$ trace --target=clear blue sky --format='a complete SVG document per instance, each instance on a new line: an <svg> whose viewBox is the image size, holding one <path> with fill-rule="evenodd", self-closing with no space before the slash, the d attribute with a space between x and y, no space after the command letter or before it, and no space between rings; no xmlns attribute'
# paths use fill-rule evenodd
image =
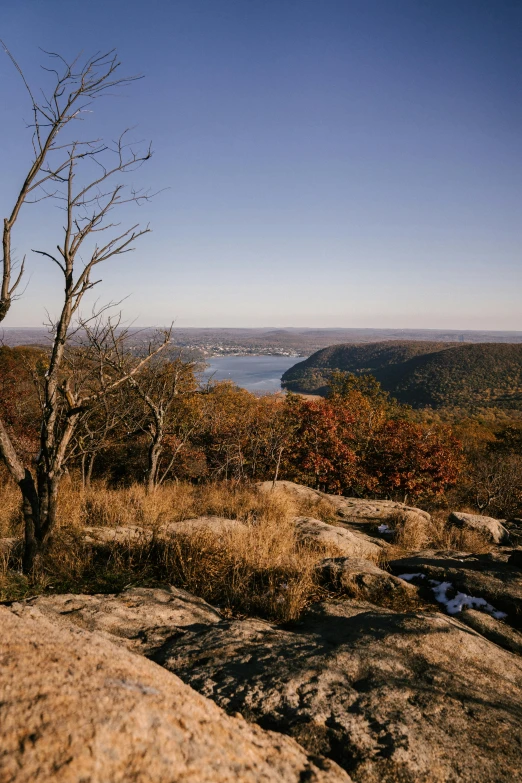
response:
<svg viewBox="0 0 522 783"><path fill-rule="evenodd" d="M180 326L345 326L522 329L522 1L516 0L92 0L1 0L0 33L35 85L42 81L39 46L67 55L117 47L126 71L147 76L116 100L98 104L92 125L113 136L127 125L137 125L136 134L152 140L156 156L135 182L168 189L137 214L154 229L134 251L103 270L102 301L127 296L124 313L144 326L176 320ZM37 207L28 208L14 238L18 254L29 253L31 276L23 298L14 307L5 325L41 325L46 309L56 313L61 287L58 270L30 254L31 247L53 248L59 240L52 217ZM0 68L2 176L0 180L0 214L5 216L27 165L31 141L22 121L29 116L26 97L7 57L2 53Z"/></svg>

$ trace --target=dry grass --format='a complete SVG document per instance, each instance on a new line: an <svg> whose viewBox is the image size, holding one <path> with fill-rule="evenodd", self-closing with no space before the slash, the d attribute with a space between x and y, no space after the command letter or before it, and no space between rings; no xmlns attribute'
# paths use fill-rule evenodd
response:
<svg viewBox="0 0 522 783"><path fill-rule="evenodd" d="M195 486L187 483L171 484L160 487L152 494L148 495L142 485L134 485L128 488L110 489L100 483L87 490L76 487L69 478L62 483L59 501L59 526L67 528L137 526L155 529L164 524L206 515L212 515L249 522L267 514L274 503L271 493L258 493L253 487L223 483ZM21 534L22 523L19 489L11 482L0 487L0 537ZM319 499L316 503L301 499L285 493L283 501L281 493L276 493L279 498L278 503L284 503L291 514L312 516L327 521L334 521L335 508L326 501Z"/></svg>
<svg viewBox="0 0 522 783"><path fill-rule="evenodd" d="M169 584L185 588L234 615L255 615L278 621L296 620L305 607L315 600L329 595L321 583L317 565L324 557L339 555L337 551L298 540L293 520L297 516L311 516L330 523L338 521L335 507L325 499L309 500L287 493L262 493L251 487L224 483L203 485L175 484L159 488L149 496L142 486L114 490L100 484L85 492L67 478L60 493L59 522L49 549L30 578L21 575L20 551L15 551L9 556L0 554L0 600L11 600L46 591L65 592L116 592L129 585L150 585ZM444 520L435 516L430 524L399 512L386 521L396 532L394 544L386 554L387 558L425 547L482 553L492 548L479 533L448 526ZM201 516L215 516L242 521L242 527L218 534L206 529L167 537L161 530L163 525ZM0 536L22 535L19 488L7 484L0 489ZM139 527L149 532L136 540L100 545L86 542L82 532L87 527ZM403 602L406 597L397 595L393 601Z"/></svg>
<svg viewBox="0 0 522 783"><path fill-rule="evenodd" d="M338 511L335 505L326 498L309 498L293 495L294 501L296 505L299 516L307 516L320 520L329 524L342 526L342 522L339 521Z"/></svg>
<svg viewBox="0 0 522 783"><path fill-rule="evenodd" d="M389 561L405 556L421 549L428 549L463 552L471 554L484 554L490 552L493 547L492 543L477 531L472 529L460 528L447 522L446 512L440 511L432 514L430 522L408 518L407 514L399 512L386 521L390 528L394 529L396 533L390 546L383 552L379 562L380 566L386 568Z"/></svg>
<svg viewBox="0 0 522 783"><path fill-rule="evenodd" d="M288 495L261 493L252 488L223 484L195 486L182 484L159 488L153 495L147 495L140 485L119 491L97 486L84 493L67 481L60 496L59 523L48 551L29 580L20 575L20 559L17 553L0 566L0 600L9 600L44 591L67 592L115 592L131 584L154 585L166 583L185 588L231 613L261 616L280 621L295 620L307 605L324 594L317 577L316 564L324 557L338 552L298 541L293 518L303 513L302 503ZM164 524L207 515L240 520L243 524L240 528L216 534L207 529L167 537L160 529ZM83 527L142 527L155 533L130 541L100 545L86 542L82 532ZM20 517L5 517L0 513L3 529L11 534L20 531Z"/></svg>
<svg viewBox="0 0 522 783"><path fill-rule="evenodd" d="M7 482L4 484L0 485L0 537L7 537L21 533L22 519L20 509L20 489L12 482Z"/></svg>
<svg viewBox="0 0 522 783"><path fill-rule="evenodd" d="M448 523L446 515L443 511L432 515L429 531L430 546L435 549L459 551L474 554L484 554L490 552L493 547L492 543L477 530L462 528L456 526Z"/></svg>
<svg viewBox="0 0 522 783"><path fill-rule="evenodd" d="M413 551L421 549L428 543L429 537L428 523L421 518L403 511L398 510L390 515L386 520L386 523L395 533L393 541L394 546L406 551Z"/></svg>
<svg viewBox="0 0 522 783"><path fill-rule="evenodd" d="M316 568L318 561L333 552L300 542L296 538L295 526L284 505L278 507L279 501L275 499L262 518L219 536L207 530L190 535L180 535L173 538L164 548L165 568L174 583L235 614L256 615L282 621L296 620L305 607L322 595Z"/></svg>

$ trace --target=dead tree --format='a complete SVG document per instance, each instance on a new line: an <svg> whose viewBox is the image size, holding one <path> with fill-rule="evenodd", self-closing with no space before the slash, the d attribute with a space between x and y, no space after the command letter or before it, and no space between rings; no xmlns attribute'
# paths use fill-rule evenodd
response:
<svg viewBox="0 0 522 783"><path fill-rule="evenodd" d="M39 449L31 468L24 465L11 440L4 424L0 420L0 452L11 474L21 489L25 524L24 570L30 570L56 524L58 490L64 471L68 450L81 417L87 409L138 373L151 357L145 355L125 374L109 379L97 389L87 388L67 372L66 353L83 298L100 281L92 279L93 271L101 264L130 251L135 241L150 230L137 224L124 229L112 217L114 210L124 204L139 204L150 197L150 192L128 190L119 180L119 176L134 171L151 157L150 146L141 152L127 141L127 130L112 145L98 141L74 141L58 144L56 139L63 126L80 116L90 101L112 89L134 80L115 76L119 64L113 52L91 58L82 67L77 60L70 64L57 55L52 55L59 70L51 69L56 83L51 96L37 103L28 87L33 104L34 122L33 146L36 158L17 204L22 205L30 193L35 192L35 200L53 197L64 211L63 236L55 251L39 249L33 251L56 264L63 276L64 290L61 312L52 327L52 342L48 367L42 382L41 395L42 412ZM10 232L13 221L8 221L7 243L4 247L4 274L10 263ZM10 306L12 287L3 306L6 313ZM58 158L53 164L47 162L50 152ZM167 343L167 338L157 351Z"/></svg>
<svg viewBox="0 0 522 783"><path fill-rule="evenodd" d="M147 492L152 492L155 487L163 483L174 466L177 457L186 446L195 432L201 419L198 404L198 383L194 373L200 368L196 363L184 360L179 352L166 352L157 357L157 345L163 346L171 331L159 333L147 346L146 353L155 357L136 372L135 367L139 360L128 348L129 336L127 332L119 333L113 324L107 324L112 330L111 336L102 329L97 333L86 323L84 329L92 346L97 346L100 365L111 369L114 377L128 377L128 384L134 395L135 404L129 408L128 428L135 433L145 434L149 442L146 475ZM166 463L161 462L167 453Z"/></svg>
<svg viewBox="0 0 522 783"><path fill-rule="evenodd" d="M110 368L104 355L100 355L98 348L100 344L104 345L106 351L114 352L112 343L113 331L110 327L111 319L104 321L98 320L94 329L90 324L88 331L82 330L83 338L78 346L69 346L65 356L67 376L76 387L85 389L86 393L98 395L98 399L84 409L80 417L67 454L67 464L75 464L80 466L83 488L90 488L95 459L108 448L125 440L127 425L135 401L126 383L111 389L115 377ZM90 337L95 335L95 340L90 341Z"/></svg>
<svg viewBox="0 0 522 783"><path fill-rule="evenodd" d="M2 255L2 280L0 292L0 322L6 317L24 272L25 256L13 282L12 231L25 203L34 203L53 195L55 184L67 170L69 163L68 157L62 154L68 148L67 142L62 143L64 129L75 121L83 119L85 113L92 102L114 88L123 86L141 77L137 76L123 77L118 76L119 63L115 52L95 55L81 65L78 59L68 64L60 55L49 53L52 68L44 68L55 76L54 86L50 94L38 101L17 62L4 44L0 41L5 51L20 75L31 102L32 122L28 125L33 129L32 143L33 155L24 179L9 215L3 219ZM86 148L86 154L92 154L89 142L83 142Z"/></svg>
<svg viewBox="0 0 522 783"><path fill-rule="evenodd" d="M194 433L200 420L196 409L189 410L184 404L189 396L194 402L197 386L194 376L194 365L178 357L173 361L168 359L150 363L142 373L136 374L131 378L130 383L136 394L145 406L149 414L145 419L146 424L144 428L149 440L148 458L146 480L147 491L152 492L156 486L161 485L169 474L179 454L187 444ZM162 466L162 458L164 454L167 438L173 439L166 464Z"/></svg>

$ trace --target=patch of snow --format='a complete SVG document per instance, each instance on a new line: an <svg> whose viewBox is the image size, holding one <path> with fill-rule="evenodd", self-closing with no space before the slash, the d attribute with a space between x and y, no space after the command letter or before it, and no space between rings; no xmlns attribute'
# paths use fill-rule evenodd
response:
<svg viewBox="0 0 522 783"><path fill-rule="evenodd" d="M503 619L507 617L506 613L496 609L483 598L471 596L464 593L458 592L453 598L448 597L448 591L454 590L452 583L448 582L442 582L430 579L429 583L434 594L435 600L439 603L443 604L450 615L457 614L466 608L477 608L489 614L496 619ZM421 573L399 574L399 578L409 582L417 578L425 579L425 575Z"/></svg>
<svg viewBox="0 0 522 783"><path fill-rule="evenodd" d="M447 596L448 590L453 590L453 585L449 582L441 582L434 580L430 580L435 599L437 602L445 605L448 614L453 615L457 614L466 608L476 608L484 611L497 619L504 619L508 615L501 611L497 610L483 598L471 596L458 591L452 599Z"/></svg>
<svg viewBox="0 0 522 783"><path fill-rule="evenodd" d="M440 603L447 603L448 600L447 595L447 591L452 588L452 584L449 582L441 582L434 580L429 580L431 586L434 594L435 600Z"/></svg>
<svg viewBox="0 0 522 783"><path fill-rule="evenodd" d="M420 578L424 579L425 575L421 573L415 573L411 574L403 574L398 576L400 577L397 577L406 581L411 581L415 578Z"/></svg>

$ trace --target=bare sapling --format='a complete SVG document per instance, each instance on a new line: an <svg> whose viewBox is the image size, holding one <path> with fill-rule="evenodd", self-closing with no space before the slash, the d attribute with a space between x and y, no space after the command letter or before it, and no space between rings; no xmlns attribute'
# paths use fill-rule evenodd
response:
<svg viewBox="0 0 522 783"><path fill-rule="evenodd" d="M90 487L95 460L103 451L124 441L129 433L129 423L139 420L134 393L129 384L135 373L141 375L145 370L146 363L166 347L170 339L170 329L157 332L155 340L142 345L137 353L129 345L131 341L134 345L140 338L139 332L121 327L121 315L107 318L104 312L92 315L89 319L78 318L74 343L68 345L65 355L66 374L76 389L82 388L89 392L91 402L82 411L68 451L67 461L80 467L83 488ZM122 356L127 358L123 367ZM123 378L121 383L114 382Z"/></svg>
<svg viewBox="0 0 522 783"><path fill-rule="evenodd" d="M195 434L203 418L204 398L198 391L199 387L196 375L199 365L192 361L185 360L180 351L164 351L158 356L158 350L170 336L170 331L158 332L148 344L146 354L152 358L136 372L136 366L139 360L129 348L129 334L125 331L119 331L109 320L106 330L93 330L88 322L83 325L91 346L98 350L99 364L110 370L115 378L127 378L131 401L126 407L127 430L137 434L145 435L148 441L147 464L145 479L147 491L151 492L169 477L177 458Z"/></svg>

